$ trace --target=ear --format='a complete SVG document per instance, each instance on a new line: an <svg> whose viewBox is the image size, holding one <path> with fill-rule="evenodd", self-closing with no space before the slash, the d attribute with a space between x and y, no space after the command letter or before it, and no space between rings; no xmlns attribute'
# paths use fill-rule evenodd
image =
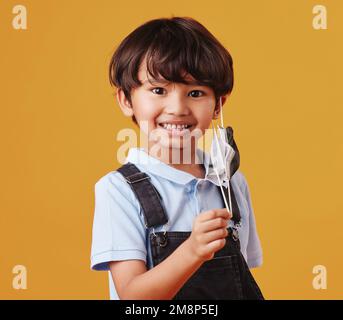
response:
<svg viewBox="0 0 343 320"><path fill-rule="evenodd" d="M220 101L218 101L218 103L215 107L213 117L213 119L217 119L219 117L220 113ZM228 95L224 96L221 96L222 106L223 107L228 97Z"/></svg>
<svg viewBox="0 0 343 320"><path fill-rule="evenodd" d="M120 88L118 88L117 91L116 95L117 101L121 109L125 116L130 117L132 117L134 113L133 114L133 109L129 101L126 97L123 90Z"/></svg>

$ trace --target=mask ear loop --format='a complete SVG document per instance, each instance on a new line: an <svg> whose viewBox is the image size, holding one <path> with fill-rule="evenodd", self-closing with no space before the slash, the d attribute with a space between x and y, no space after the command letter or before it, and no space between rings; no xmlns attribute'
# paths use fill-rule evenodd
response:
<svg viewBox="0 0 343 320"><path fill-rule="evenodd" d="M222 102L222 98L221 96L219 100L220 104L220 108L221 124L221 128L224 129L223 111ZM228 176L228 194L229 198L230 210L232 210L231 195L230 188L231 190L230 185L230 179ZM216 138L218 139L217 136ZM224 198L225 200L225 197ZM232 214L232 211L231 212Z"/></svg>
<svg viewBox="0 0 343 320"><path fill-rule="evenodd" d="M231 201L230 188L228 183L228 185L229 207L223 190L223 187L219 176L218 171L216 168L216 164L218 160L212 158L212 163L214 159L215 161L215 163L213 163L213 168L217 176L218 182L220 184L220 188L224 201L227 211L231 213L232 215L232 205ZM221 158L224 159L223 155L221 154L221 150L219 144L218 137L213 125L213 120L212 122L212 126L213 132L217 146L217 148ZM228 182L229 184L229 181Z"/></svg>
<svg viewBox="0 0 343 320"><path fill-rule="evenodd" d="M222 102L222 98L221 96L219 100L220 102L220 108L221 122L221 127L224 128L223 113Z"/></svg>
<svg viewBox="0 0 343 320"><path fill-rule="evenodd" d="M228 212L230 212L230 210L227 203L226 199L221 182L218 172L217 168L216 167L217 163L217 159L213 159L212 157L213 167L213 169L215 172L217 176L218 182L220 186L220 188L225 205ZM213 125L213 120L212 123L212 128L213 134L217 144L218 151L220 152L219 149L219 144L217 135Z"/></svg>

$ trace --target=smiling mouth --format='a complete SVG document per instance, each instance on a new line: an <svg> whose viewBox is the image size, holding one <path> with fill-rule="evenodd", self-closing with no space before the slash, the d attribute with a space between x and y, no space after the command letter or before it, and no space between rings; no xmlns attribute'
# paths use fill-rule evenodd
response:
<svg viewBox="0 0 343 320"><path fill-rule="evenodd" d="M158 126L166 130L172 131L176 131L180 132L185 130L189 130L189 129L194 126L191 124L178 124L162 123L158 123Z"/></svg>

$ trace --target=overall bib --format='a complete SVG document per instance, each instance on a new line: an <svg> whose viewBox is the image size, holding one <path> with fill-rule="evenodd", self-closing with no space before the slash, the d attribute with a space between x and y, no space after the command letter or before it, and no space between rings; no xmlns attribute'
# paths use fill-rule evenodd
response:
<svg viewBox="0 0 343 320"><path fill-rule="evenodd" d="M241 218L238 205L233 190L231 192L232 212L233 216L231 219L234 223L234 227L229 227L225 246L214 254L213 259L204 262L200 267L188 280L172 299L175 300L201 300L205 299L212 300L250 299L265 300L251 273L243 255L240 250L240 244L238 231L236 226L239 226ZM150 181L150 177L146 173L142 172L132 163L128 162L117 170L123 175L135 194L142 208L146 229L152 228L152 233L147 232L147 244L151 248L153 267L159 264L177 249L179 245L189 237L192 232L176 231L165 231L155 232L154 228L164 225L168 222L168 217L164 208L162 199L158 191ZM237 147L232 139L230 144L237 150L235 157L232 162L232 175L238 169L239 163L239 155ZM225 196L228 202L228 188L223 187ZM221 193L220 186L217 191Z"/></svg>

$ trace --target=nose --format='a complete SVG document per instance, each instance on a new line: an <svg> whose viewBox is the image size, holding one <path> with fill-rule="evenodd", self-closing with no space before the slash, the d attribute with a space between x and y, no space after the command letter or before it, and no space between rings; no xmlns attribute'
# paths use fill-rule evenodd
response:
<svg viewBox="0 0 343 320"><path fill-rule="evenodd" d="M188 115L190 114L190 110L188 106L187 105L186 98L179 93L175 92L171 94L165 102L165 106L164 109L165 113L179 116L184 115Z"/></svg>

